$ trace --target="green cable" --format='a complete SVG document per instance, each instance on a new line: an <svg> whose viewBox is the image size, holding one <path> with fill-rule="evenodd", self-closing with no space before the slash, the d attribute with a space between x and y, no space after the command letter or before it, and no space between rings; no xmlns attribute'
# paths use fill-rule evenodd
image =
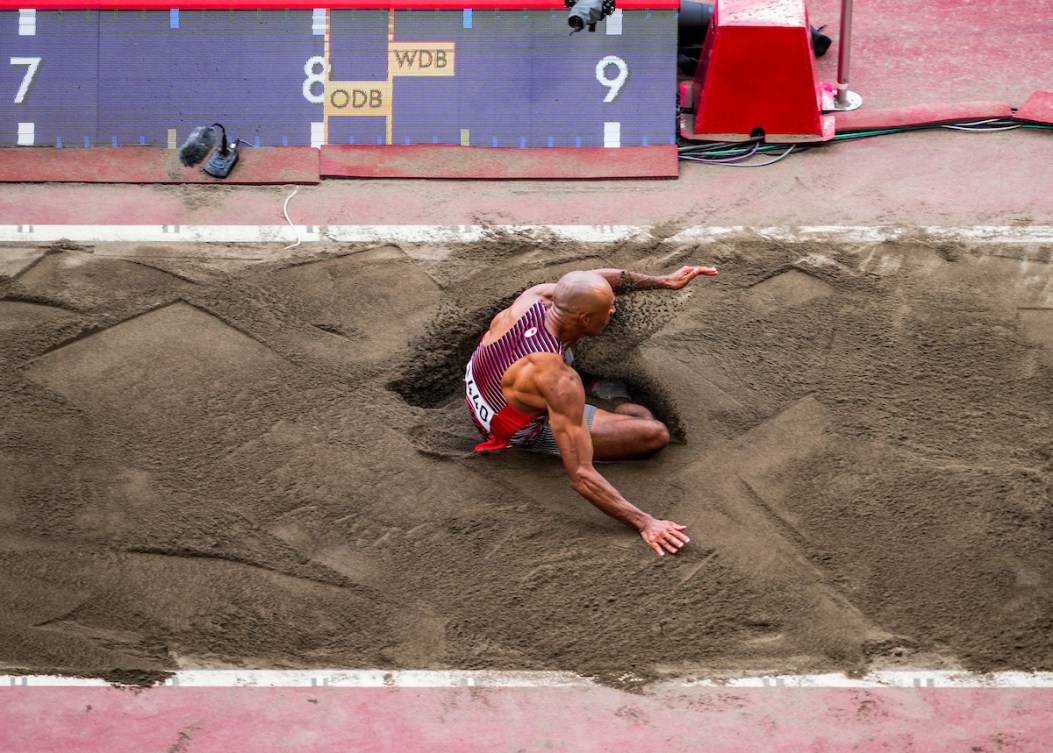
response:
<svg viewBox="0 0 1053 753"><path fill-rule="evenodd" d="M941 127L945 124L924 125L870 130L836 134L830 141L842 141L869 137L936 129ZM703 159L742 155L749 147L730 147L726 149L698 151L698 156ZM755 149L756 153L763 153L787 148L785 144L761 144ZM1031 124L1019 123L1020 128L1044 130L1053 129L1053 125L1045 124ZM816 142L797 145L804 149L830 142ZM690 146L685 146L683 154L691 155ZM978 127L977 131L984 131Z"/></svg>

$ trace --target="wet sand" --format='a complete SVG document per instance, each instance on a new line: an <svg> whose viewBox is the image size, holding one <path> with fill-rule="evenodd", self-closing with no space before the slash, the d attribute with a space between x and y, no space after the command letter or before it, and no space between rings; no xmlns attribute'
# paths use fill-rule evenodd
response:
<svg viewBox="0 0 1053 753"><path fill-rule="evenodd" d="M496 235L483 243L443 248L337 247L281 252L200 246L10 247L0 268L0 568L0 664L7 672L57 672L144 683L182 667L571 670L621 687L667 676L711 675L744 669L857 672L888 667L1053 670L1053 268L1049 249L1014 246L959 247L918 237L881 245L833 247L734 238L697 248L656 241L599 247ZM639 507L688 525L693 543L676 557L657 558L636 535L572 493L559 460L514 451L472 457L475 435L461 397L463 365L490 318L520 290L573 269L609 266L665 272L683 263L716 264L722 273L678 293L640 292L624 298L607 334L580 347L577 367L618 378L672 427L675 442L655 458L599 467Z"/></svg>

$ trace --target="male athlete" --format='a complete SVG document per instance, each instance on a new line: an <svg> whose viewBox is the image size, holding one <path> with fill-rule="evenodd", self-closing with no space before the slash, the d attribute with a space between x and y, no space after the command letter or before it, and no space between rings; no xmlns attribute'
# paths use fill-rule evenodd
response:
<svg viewBox="0 0 1053 753"><path fill-rule="evenodd" d="M518 447L561 455L572 488L605 513L636 529L656 554L675 553L689 540L684 526L652 517L629 502L593 467L593 459L608 460L644 457L664 448L670 439L667 427L642 406L627 402L628 395L610 380L602 380L609 393L593 391L593 395L625 399L611 412L586 404L584 384L571 365L573 347L584 337L600 335L615 310L615 295L650 289L679 290L700 275L715 276L716 268L686 266L669 275L653 276L614 269L570 272L555 283L537 285L520 294L511 306L495 316L468 364L465 377L466 399L474 421L485 440L475 448L476 452Z"/></svg>

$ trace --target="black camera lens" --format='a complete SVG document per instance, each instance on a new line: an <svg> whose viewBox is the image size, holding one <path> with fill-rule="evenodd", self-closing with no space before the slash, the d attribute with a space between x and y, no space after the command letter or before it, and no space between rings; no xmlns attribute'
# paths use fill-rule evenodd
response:
<svg viewBox="0 0 1053 753"><path fill-rule="evenodd" d="M571 28L575 31L581 31L584 27L584 22L579 16L573 15L568 18L568 23Z"/></svg>

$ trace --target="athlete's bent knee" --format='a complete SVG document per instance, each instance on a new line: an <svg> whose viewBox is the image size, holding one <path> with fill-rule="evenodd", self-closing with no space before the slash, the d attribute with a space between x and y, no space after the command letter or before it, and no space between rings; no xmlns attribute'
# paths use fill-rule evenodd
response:
<svg viewBox="0 0 1053 753"><path fill-rule="evenodd" d="M641 437L641 450L642 454L651 454L659 451L668 445L670 438L670 434L668 429L662 421L654 420L646 421L647 426Z"/></svg>

